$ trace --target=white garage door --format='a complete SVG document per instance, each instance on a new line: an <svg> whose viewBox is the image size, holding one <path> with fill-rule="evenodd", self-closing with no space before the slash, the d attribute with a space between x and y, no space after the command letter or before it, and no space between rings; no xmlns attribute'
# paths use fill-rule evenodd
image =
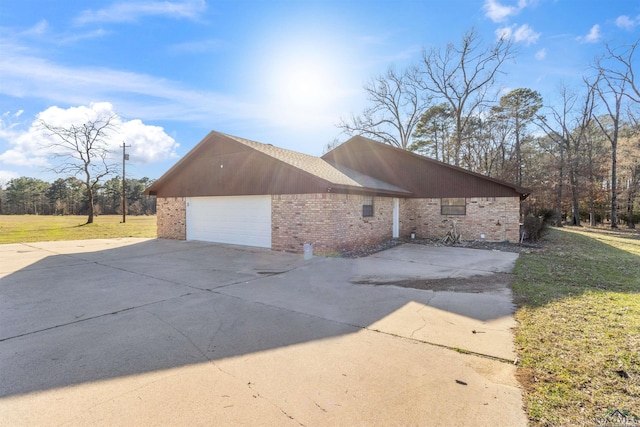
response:
<svg viewBox="0 0 640 427"><path fill-rule="evenodd" d="M240 196L218 197L193 197L187 198L186 215L186 234L187 240L196 240L271 248L271 196Z"/></svg>

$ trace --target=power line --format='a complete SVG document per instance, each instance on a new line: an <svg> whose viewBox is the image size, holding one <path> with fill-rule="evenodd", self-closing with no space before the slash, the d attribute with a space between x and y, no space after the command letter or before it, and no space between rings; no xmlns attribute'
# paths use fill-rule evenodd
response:
<svg viewBox="0 0 640 427"><path fill-rule="evenodd" d="M126 152L126 148L132 146L124 144L126 143L123 141L122 146L123 153L122 168L123 173L122 176L122 216L123 214L122 223L126 223L126 188L125 167L126 161L129 160L129 156Z"/></svg>

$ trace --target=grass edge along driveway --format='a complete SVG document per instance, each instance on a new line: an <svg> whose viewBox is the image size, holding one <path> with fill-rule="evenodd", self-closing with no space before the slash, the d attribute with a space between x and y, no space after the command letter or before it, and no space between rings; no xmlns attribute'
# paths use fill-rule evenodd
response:
<svg viewBox="0 0 640 427"><path fill-rule="evenodd" d="M523 386L526 409L531 425L596 425L619 420L621 415L628 421L640 417L640 233L617 233L585 229L565 228L549 230L544 239L542 250L522 254L516 263L513 286L515 301L519 308L515 315L518 322L515 341L520 360L519 379Z"/></svg>
<svg viewBox="0 0 640 427"><path fill-rule="evenodd" d="M96 216L93 224L86 224L87 217L78 215L55 216L51 215L0 215L0 244L21 243L48 241L96 239L101 238L111 238L134 237L153 238L157 237L156 226L156 216L138 216L128 215L124 224L121 215L102 215Z"/></svg>

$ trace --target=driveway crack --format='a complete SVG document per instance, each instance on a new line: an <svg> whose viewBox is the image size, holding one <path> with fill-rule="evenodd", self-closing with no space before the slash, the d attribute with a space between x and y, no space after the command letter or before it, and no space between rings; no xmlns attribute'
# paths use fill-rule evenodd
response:
<svg viewBox="0 0 640 427"><path fill-rule="evenodd" d="M428 307L430 303L435 297L435 293L434 291L433 295L428 298L427 301L416 310L416 312L420 317L422 319L423 325L415 329L411 332L410 336L413 340L415 334L426 327L427 327L428 321L422 313L423 310Z"/></svg>
<svg viewBox="0 0 640 427"><path fill-rule="evenodd" d="M251 391L255 393L253 398L259 398L263 399L277 409L289 419L296 422L300 427L305 427L305 425L290 414L272 400L264 396L255 388L255 384L251 382L247 382L247 386Z"/></svg>
<svg viewBox="0 0 640 427"><path fill-rule="evenodd" d="M32 331L27 332L10 337L0 338L0 342L8 341L9 340L35 334L42 332L56 329L71 325L118 314L137 309L168 301L176 298L180 298L191 295L191 293L186 293L181 295L161 300L150 302L148 303L116 310L112 312L102 314L72 321Z"/></svg>

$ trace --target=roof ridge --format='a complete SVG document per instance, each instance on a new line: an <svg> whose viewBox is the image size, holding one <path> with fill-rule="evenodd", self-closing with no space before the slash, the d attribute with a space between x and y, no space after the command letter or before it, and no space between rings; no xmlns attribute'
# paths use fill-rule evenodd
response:
<svg viewBox="0 0 640 427"><path fill-rule="evenodd" d="M226 134L221 134L232 139L236 140L236 141L250 146L254 144L263 147L269 147L268 150L280 151L293 153L297 155L316 159L325 160L320 157L296 151L273 145L273 144L264 143L232 135Z"/></svg>
<svg viewBox="0 0 640 427"><path fill-rule="evenodd" d="M398 192L406 192L406 190L367 175L363 173L342 167L332 163L323 158L280 147L226 134L222 135L291 166L315 177L326 181L334 185L341 185Z"/></svg>

